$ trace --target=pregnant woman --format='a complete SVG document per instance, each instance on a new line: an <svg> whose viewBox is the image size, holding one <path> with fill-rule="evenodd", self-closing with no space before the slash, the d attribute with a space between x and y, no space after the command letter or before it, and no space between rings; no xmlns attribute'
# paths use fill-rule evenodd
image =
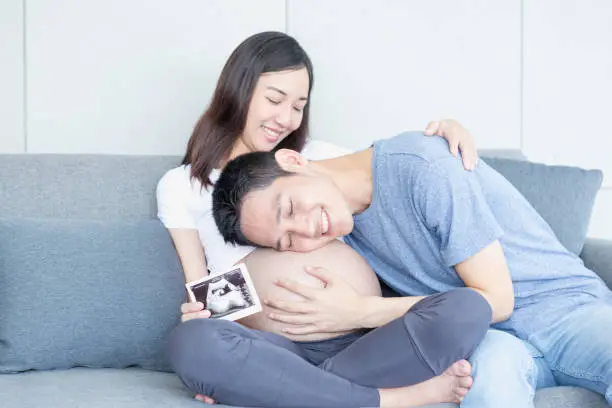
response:
<svg viewBox="0 0 612 408"><path fill-rule="evenodd" d="M225 163L237 156L252 151L269 151L284 147L300 151L308 158L319 159L345 154L349 152L324 142L307 142L310 99L313 82L313 69L307 54L293 38L283 33L267 32L250 36L235 49L224 66L209 106L198 122L190 139L182 165L167 172L159 182L157 193L159 217L169 231L181 261L186 281L198 280L210 273L221 273L240 262L246 263L260 298L264 300L263 311L235 323L211 318L200 302L182 304L183 321L170 336L168 350L174 369L184 383L200 400L242 406L288 407L363 406L415 406L439 402L460 402L471 386L470 365L465 360L484 335L491 317L487 302L474 291L463 289L428 297L409 310L398 310L396 319L357 331L299 334L299 326L294 332L267 317L275 310L264 303L266 299L291 300L300 298L276 284L280 278L289 278L323 290L325 283L303 269L305 265L318 265L337 272L340 279L361 295L381 296L380 285L371 268L356 252L338 240L319 250L304 254L228 245L218 232L212 214L212 187ZM476 156L471 139L465 130L453 120L430 123L428 133L447 138L453 154L461 147L465 167L475 166ZM465 319L453 320L451 311L466 310Z"/></svg>

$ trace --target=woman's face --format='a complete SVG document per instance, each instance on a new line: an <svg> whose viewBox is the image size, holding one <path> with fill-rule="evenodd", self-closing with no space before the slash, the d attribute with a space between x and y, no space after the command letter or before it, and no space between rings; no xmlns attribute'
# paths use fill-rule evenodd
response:
<svg viewBox="0 0 612 408"><path fill-rule="evenodd" d="M309 79L307 68L302 68L297 70L289 70L262 74L257 83L249 107L245 128L234 150L233 156L254 151L271 151L287 136L300 127L302 121L304 107L308 101Z"/></svg>

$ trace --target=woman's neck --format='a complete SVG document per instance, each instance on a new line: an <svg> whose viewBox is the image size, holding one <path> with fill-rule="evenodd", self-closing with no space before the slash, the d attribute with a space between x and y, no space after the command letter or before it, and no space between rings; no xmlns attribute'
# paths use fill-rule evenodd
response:
<svg viewBox="0 0 612 408"><path fill-rule="evenodd" d="M241 155L252 152L252 150L243 142L241 137L239 137L234 144L231 149L229 154L225 158L221 159L219 163L214 167L216 168L222 170L228 162Z"/></svg>

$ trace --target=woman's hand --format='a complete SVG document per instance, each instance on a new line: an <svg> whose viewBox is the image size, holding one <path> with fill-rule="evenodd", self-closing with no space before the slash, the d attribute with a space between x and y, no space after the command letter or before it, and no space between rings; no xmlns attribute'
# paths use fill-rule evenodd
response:
<svg viewBox="0 0 612 408"><path fill-rule="evenodd" d="M362 298L349 283L338 276L323 268L305 267L306 272L322 281L325 287L315 288L301 284L289 279L283 279L276 282L277 286L284 288L304 298L304 301L285 301L266 299L264 303L277 311L269 313L268 317L272 320L289 324L281 331L294 335L303 335L315 333L325 333L346 331L362 327L360 313L363 309L364 302Z"/></svg>
<svg viewBox="0 0 612 408"><path fill-rule="evenodd" d="M438 121L433 121L429 123L425 131L425 135L430 136L439 136L445 138L449 144L451 153L456 157L460 150L464 168L467 170L473 170L477 164L478 160L477 150L473 139L467 130L458 122L452 119L445 119Z"/></svg>
<svg viewBox="0 0 612 408"><path fill-rule="evenodd" d="M181 321L184 322L192 319L201 318L208 318L211 316L211 312L208 310L204 310L204 305L200 302L190 302L181 304L181 314L182 312Z"/></svg>
<svg viewBox="0 0 612 408"><path fill-rule="evenodd" d="M207 310L204 310L204 305L200 302L191 302L187 303L183 303L181 306L181 314L182 312L181 321L183 322L194 319L203 318L208 318L211 316L211 312ZM199 401L203 402L207 404L214 404L217 402L210 397L206 396L202 394L197 394L194 398Z"/></svg>

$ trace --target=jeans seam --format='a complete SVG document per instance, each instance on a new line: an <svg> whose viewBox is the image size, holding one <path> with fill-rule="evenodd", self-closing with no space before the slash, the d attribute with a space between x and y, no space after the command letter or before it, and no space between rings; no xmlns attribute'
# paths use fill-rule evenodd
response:
<svg viewBox="0 0 612 408"><path fill-rule="evenodd" d="M556 371L569 376L587 380L592 381L596 381L604 384L605 377L603 376L595 375L588 372L582 371L575 371L567 370L559 366L550 366L552 371Z"/></svg>
<svg viewBox="0 0 612 408"><path fill-rule="evenodd" d="M532 355L525 373L525 375L528 381L530 398L531 399L535 398L535 395L537 386L537 382L535 376L535 367L536 365L535 360L533 356Z"/></svg>

